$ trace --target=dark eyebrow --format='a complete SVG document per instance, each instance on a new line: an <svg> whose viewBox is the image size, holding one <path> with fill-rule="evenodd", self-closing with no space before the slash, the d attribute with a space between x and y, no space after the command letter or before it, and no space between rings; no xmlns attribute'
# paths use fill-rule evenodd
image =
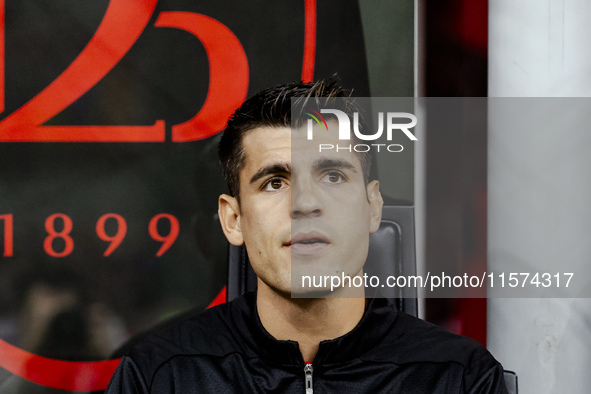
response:
<svg viewBox="0 0 591 394"><path fill-rule="evenodd" d="M322 171L328 169L343 169L350 170L355 173L358 172L354 165L348 161L341 159L324 158L314 161L312 168L316 172Z"/></svg>
<svg viewBox="0 0 591 394"><path fill-rule="evenodd" d="M250 180L250 184L254 183L260 179L266 176L276 174L291 174L291 165L288 161L283 163L273 163L264 167L260 169L252 176Z"/></svg>

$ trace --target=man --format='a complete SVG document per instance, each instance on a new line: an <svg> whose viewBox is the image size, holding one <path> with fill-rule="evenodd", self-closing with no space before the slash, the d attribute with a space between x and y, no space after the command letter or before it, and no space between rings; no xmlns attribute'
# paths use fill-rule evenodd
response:
<svg viewBox="0 0 591 394"><path fill-rule="evenodd" d="M108 388L107 393L275 392L282 393L377 392L412 393L505 393L502 368L485 349L472 340L458 336L398 311L387 299L366 300L362 289L344 286L331 293L328 288L305 288L298 279L308 271L318 274L362 276L370 234L378 229L381 217L382 201L377 180L369 182L369 158L364 154L348 151L319 153L310 147L304 123L296 121L292 132L291 98L296 98L306 105L347 96L333 79L312 84L298 83L276 87L260 92L243 104L230 119L220 143L220 160L231 194L219 197L219 215L223 231L231 244L246 246L251 264L258 278L257 291L205 312L143 341L124 357ZM315 130L314 143L333 142L334 135ZM328 130L335 123L328 120Z"/></svg>

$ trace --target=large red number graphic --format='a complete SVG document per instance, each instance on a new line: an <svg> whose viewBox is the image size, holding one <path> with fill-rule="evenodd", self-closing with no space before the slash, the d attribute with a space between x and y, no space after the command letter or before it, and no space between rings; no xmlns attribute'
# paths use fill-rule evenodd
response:
<svg viewBox="0 0 591 394"><path fill-rule="evenodd" d="M179 223L177 219L172 215L163 213L157 215L153 217L149 224L149 233L151 237L155 240L163 243L163 244L157 253L158 257L162 256L172 245L175 241L178 236L180 229ZM164 218L168 220L170 224L170 231L168 235L164 236L160 235L157 228L158 223L161 218Z"/></svg>
<svg viewBox="0 0 591 394"><path fill-rule="evenodd" d="M96 225L96 232L100 239L107 242L111 242L111 243L103 255L106 257L112 254L112 253L121 243L125 237L127 232L127 224L124 218L117 214L109 213L111 214L106 214L100 217ZM114 218L117 222L117 230L116 235L110 236L106 233L105 226L105 221L110 218Z"/></svg>
<svg viewBox="0 0 591 394"><path fill-rule="evenodd" d="M44 242L44 248L47 254L53 257L65 257L72 253L74 246L74 241L69 235L73 227L73 223L70 217L64 214L57 213L48 217L45 222L45 227L48 234ZM56 252L53 247L53 242L55 238L60 238L64 240L65 244L64 250L61 252ZM58 218L62 219L63 223L63 228L60 232L55 230L55 220Z"/></svg>
<svg viewBox="0 0 591 394"><path fill-rule="evenodd" d="M46 122L73 103L103 78L120 60L137 40L147 24L158 0L111 0L103 20L89 43L69 67L54 81L40 93L16 111L0 122L0 141L104 142L131 142L164 141L165 135L164 121L158 121L152 126L41 126Z"/></svg>
<svg viewBox="0 0 591 394"><path fill-rule="evenodd" d="M0 142L17 141L74 142L163 142L165 138L165 121L157 121L153 126L42 126L46 122L69 106L100 81L121 59L137 40L147 24L158 0L111 0L103 20L89 43L69 67L54 81L40 93L0 123ZM244 100L247 93L249 77L248 63L245 52L236 36L223 24L207 16L186 12L163 12L158 17L155 26L183 29L200 39L207 53L210 66L210 84L206 100L201 110L191 119L181 124L172 126L172 140L176 142L190 141L205 138L215 134L224 128L227 118ZM0 72L4 75L3 70L4 2L0 0ZM3 79L0 79L0 96L4 97L3 90Z"/></svg>
<svg viewBox="0 0 591 394"><path fill-rule="evenodd" d="M4 248L3 257L13 257L13 214L6 214L4 215L0 215L0 220L4 220Z"/></svg>
<svg viewBox="0 0 591 394"><path fill-rule="evenodd" d="M249 76L248 61L243 48L236 36L223 24L208 16L187 12L161 12L154 26L177 28L187 31L200 39L208 55L210 71L208 95L202 108L196 116L186 122L172 127L172 141L177 142L189 141L206 138L215 134L223 129L229 116L242 104L247 95Z"/></svg>

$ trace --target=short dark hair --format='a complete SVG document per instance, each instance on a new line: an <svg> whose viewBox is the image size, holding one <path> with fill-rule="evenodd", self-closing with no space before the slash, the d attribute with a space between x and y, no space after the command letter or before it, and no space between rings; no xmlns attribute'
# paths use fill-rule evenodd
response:
<svg viewBox="0 0 591 394"><path fill-rule="evenodd" d="M261 127L292 127L291 98L301 98L307 101L312 98L348 98L351 94L340 86L338 78L334 76L328 79L310 83L299 82L276 86L259 92L244 102L234 113L230 118L222 135L218 148L219 159L223 174L228 186L230 194L239 200L240 188L240 173L245 166L246 158L242 142L245 135L251 130ZM356 152L361 163L364 180L368 182L370 172L371 160L368 153L362 152Z"/></svg>

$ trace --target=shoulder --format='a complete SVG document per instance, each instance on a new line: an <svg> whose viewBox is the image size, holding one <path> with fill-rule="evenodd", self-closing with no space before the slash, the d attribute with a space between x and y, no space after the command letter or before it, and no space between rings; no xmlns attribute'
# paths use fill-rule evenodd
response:
<svg viewBox="0 0 591 394"><path fill-rule="evenodd" d="M453 365L465 376L476 377L493 372L502 374L502 367L486 348L473 339L452 333L440 327L399 311L396 322L377 349L368 356L377 361L392 362L398 364L425 363L435 363Z"/></svg>
<svg viewBox="0 0 591 394"><path fill-rule="evenodd" d="M425 378L424 374L438 376L441 381L454 382L460 382L465 393L506 393L502 366L490 353L484 346L469 338L451 333L442 328L399 311L396 321L377 347L363 357L375 362L391 363L403 368L409 373Z"/></svg>
<svg viewBox="0 0 591 394"><path fill-rule="evenodd" d="M232 303L225 303L173 324L168 327L148 336L132 347L126 354L122 361L134 366L146 378L152 376L158 368L172 358L185 355L222 357L228 354L240 351L240 342L235 336L236 331L233 325L233 320L231 315Z"/></svg>
<svg viewBox="0 0 591 394"><path fill-rule="evenodd" d="M166 327L129 344L130 350L126 351L108 386L106 393L113 394L125 393L172 392L176 386L182 387L195 381L205 371L211 371L211 366L215 367L229 356L234 360L246 354L241 328L237 326L235 317L241 313L253 314L254 297L248 294L237 298L231 302L219 305L197 314L170 322ZM187 361L191 364L190 372L186 371ZM217 375L213 374L209 379L216 379ZM188 389L179 389L184 392L193 391Z"/></svg>

